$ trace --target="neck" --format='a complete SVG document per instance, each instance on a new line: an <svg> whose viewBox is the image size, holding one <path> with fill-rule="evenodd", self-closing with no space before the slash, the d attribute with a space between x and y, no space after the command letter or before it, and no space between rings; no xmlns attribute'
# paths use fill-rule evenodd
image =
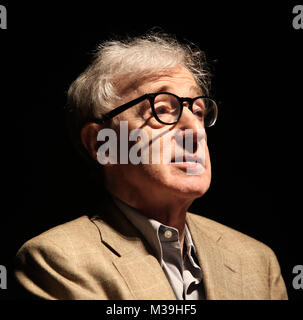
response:
<svg viewBox="0 0 303 320"><path fill-rule="evenodd" d="M114 192L111 193L130 206L138 210L142 214L147 217L155 220L163 224L177 229L179 233L179 240L182 249L183 247L185 231L185 227L186 213L193 200L185 199L177 199L176 197L172 197L170 200L166 198L166 201L158 199L158 201L153 197L146 198L138 197L128 197L122 194L117 194Z"/></svg>

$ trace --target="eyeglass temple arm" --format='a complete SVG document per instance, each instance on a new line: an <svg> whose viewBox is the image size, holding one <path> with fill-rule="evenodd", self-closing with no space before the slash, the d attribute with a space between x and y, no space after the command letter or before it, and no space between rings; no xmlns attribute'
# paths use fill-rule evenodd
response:
<svg viewBox="0 0 303 320"><path fill-rule="evenodd" d="M102 124L111 119L117 115L125 111L131 107L135 105L148 98L148 94L146 94L142 96L126 103L114 109L103 115L101 119L95 119L94 121L97 123Z"/></svg>

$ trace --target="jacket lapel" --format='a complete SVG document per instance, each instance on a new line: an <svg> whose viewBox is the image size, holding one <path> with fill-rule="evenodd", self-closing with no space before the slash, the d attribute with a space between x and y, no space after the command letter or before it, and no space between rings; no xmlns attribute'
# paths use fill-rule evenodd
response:
<svg viewBox="0 0 303 320"><path fill-rule="evenodd" d="M91 219L100 231L102 243L113 252L113 264L120 274L126 283L134 299L151 300L172 300L176 299L175 295L158 261L154 256L148 243L144 241L144 237L127 219L120 209L111 202L109 202L106 216L101 218L97 215ZM196 221L193 215L187 213L186 221L191 233L197 252L198 259L202 270L204 286L207 300L239 300L243 299L242 283L241 260L237 254L226 249L220 245L222 238L220 234L201 225L200 219Z"/></svg>
<svg viewBox="0 0 303 320"><path fill-rule="evenodd" d="M207 300L239 300L243 299L241 265L240 257L236 254L224 248L219 245L222 240L221 235L216 232L208 230L206 227L199 226L193 219L194 218L188 212L186 220L192 236L192 238L196 248L199 262L202 270L204 286Z"/></svg>
<svg viewBox="0 0 303 320"><path fill-rule="evenodd" d="M100 230L101 237L103 244L107 246L114 254L113 259L113 264L120 274L126 283L134 299L152 300L159 300L163 299L167 300L176 299L173 291L158 261L154 256L148 243L142 239L144 239L143 235L130 223L122 212L112 203L110 203L106 216L101 218L97 216L93 217L92 220Z"/></svg>

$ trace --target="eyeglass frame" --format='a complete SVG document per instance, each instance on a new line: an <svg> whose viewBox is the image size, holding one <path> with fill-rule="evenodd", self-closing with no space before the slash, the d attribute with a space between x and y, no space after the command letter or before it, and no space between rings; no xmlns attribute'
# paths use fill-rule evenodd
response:
<svg viewBox="0 0 303 320"><path fill-rule="evenodd" d="M216 115L218 112L218 110L216 102L208 96L198 96L194 98L184 97L180 97L172 93L168 92L158 92L156 93L148 93L141 96L122 105L115 108L107 113L103 115L101 119L95 119L93 120L95 123L102 124L113 118L119 114L125 111L141 102L145 100L149 100L150 106L152 110L153 115L158 122L165 125L172 125L177 123L181 118L184 106L184 101L189 103L188 107L191 112L193 112L192 108L195 101L201 98L205 98L212 101L216 108ZM154 102L156 97L162 94L166 94L170 95L174 97L178 100L180 107L180 111L177 120L171 123L167 123L163 121L159 118L157 114L154 106ZM215 121L211 126L214 125Z"/></svg>

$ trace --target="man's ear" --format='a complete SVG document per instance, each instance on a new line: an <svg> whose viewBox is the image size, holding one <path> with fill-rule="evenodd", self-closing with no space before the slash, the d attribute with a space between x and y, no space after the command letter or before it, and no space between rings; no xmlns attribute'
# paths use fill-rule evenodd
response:
<svg viewBox="0 0 303 320"><path fill-rule="evenodd" d="M90 155L94 160L97 160L97 153L98 149L100 146L100 142L97 141L97 136L99 132L103 127L102 125L95 123L86 123L82 128L80 134L82 143L85 148Z"/></svg>

